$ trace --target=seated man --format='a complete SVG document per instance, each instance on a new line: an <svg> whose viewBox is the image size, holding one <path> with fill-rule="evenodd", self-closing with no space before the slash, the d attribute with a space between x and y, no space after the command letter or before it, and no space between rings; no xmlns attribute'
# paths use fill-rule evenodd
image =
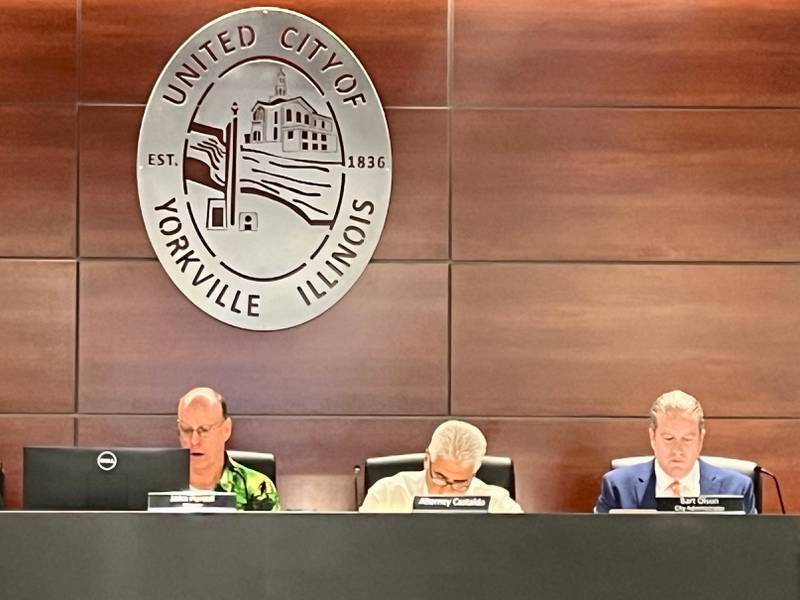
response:
<svg viewBox="0 0 800 600"><path fill-rule="evenodd" d="M180 399L177 412L178 432L181 446L190 450L190 487L194 489L233 492L236 496L236 510L278 511L280 507L278 493L274 484L266 475L241 465L230 458L225 451L225 446L232 433L232 422L227 412L227 406L223 397L213 389L200 387L191 390Z"/></svg>
<svg viewBox="0 0 800 600"><path fill-rule="evenodd" d="M439 425L434 432L424 458L424 470L417 472L401 472L377 481L369 490L360 508L360 512L412 512L414 496L440 495L490 496L489 513L522 513L522 509L510 496L508 491L500 487L486 484L475 477L486 451L486 439L477 427L463 421L451 420Z"/></svg>
<svg viewBox="0 0 800 600"><path fill-rule="evenodd" d="M649 433L650 441L655 457L648 462L613 470L605 474L602 481L601 492L594 509L595 513L604 513L612 509L626 508L637 509L645 508L656 509L656 497L686 497L704 495L742 495L744 499L744 511L750 514L755 514L755 499L752 480L743 474L715 467L699 459L706 432L702 407L694 397L681 391L677 390L662 394L651 407Z"/></svg>

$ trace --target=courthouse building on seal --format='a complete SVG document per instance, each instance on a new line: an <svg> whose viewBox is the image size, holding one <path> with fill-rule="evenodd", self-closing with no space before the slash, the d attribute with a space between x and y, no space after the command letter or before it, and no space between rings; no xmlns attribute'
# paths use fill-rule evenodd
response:
<svg viewBox="0 0 800 600"><path fill-rule="evenodd" d="M246 144L265 144L278 143L282 152L312 151L331 153L338 151L338 138L331 118L320 114L302 97L286 98L285 72L281 69L279 73L274 96L267 101L257 101L251 109L251 130L244 136Z"/></svg>

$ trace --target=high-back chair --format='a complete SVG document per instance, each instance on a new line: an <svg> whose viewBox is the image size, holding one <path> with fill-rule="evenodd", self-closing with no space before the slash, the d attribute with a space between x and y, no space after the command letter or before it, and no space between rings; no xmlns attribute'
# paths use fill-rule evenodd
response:
<svg viewBox="0 0 800 600"><path fill-rule="evenodd" d="M276 463L274 454L270 453L235 450L228 450L227 453L232 459L246 467L253 469L260 472L269 477L277 487L276 474Z"/></svg>

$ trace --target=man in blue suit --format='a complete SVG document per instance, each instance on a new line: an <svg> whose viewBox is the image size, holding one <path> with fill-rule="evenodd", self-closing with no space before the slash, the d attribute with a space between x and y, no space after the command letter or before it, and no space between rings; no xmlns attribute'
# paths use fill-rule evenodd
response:
<svg viewBox="0 0 800 600"><path fill-rule="evenodd" d="M669 497L731 494L744 496L744 512L755 514L755 499L752 479L742 474L712 466L699 458L706 432L702 407L694 397L678 390L661 395L651 407L649 433L654 459L646 462L613 470L605 474L602 481L601 492L594 509L595 513L605 513L612 509L656 509L656 497Z"/></svg>

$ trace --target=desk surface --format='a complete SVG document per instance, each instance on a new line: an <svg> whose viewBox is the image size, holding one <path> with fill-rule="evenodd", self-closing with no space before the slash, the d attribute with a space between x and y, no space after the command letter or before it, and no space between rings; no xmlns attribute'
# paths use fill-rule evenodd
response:
<svg viewBox="0 0 800 600"><path fill-rule="evenodd" d="M535 599L567 600L589 598L671 600L680 595L700 599L797 600L800 580L800 517L679 515L397 515L308 513L201 515L129 513L42 513L0 512L0 596L11 599L154 600L213 598L281 600L308 599L360 600Z"/></svg>

